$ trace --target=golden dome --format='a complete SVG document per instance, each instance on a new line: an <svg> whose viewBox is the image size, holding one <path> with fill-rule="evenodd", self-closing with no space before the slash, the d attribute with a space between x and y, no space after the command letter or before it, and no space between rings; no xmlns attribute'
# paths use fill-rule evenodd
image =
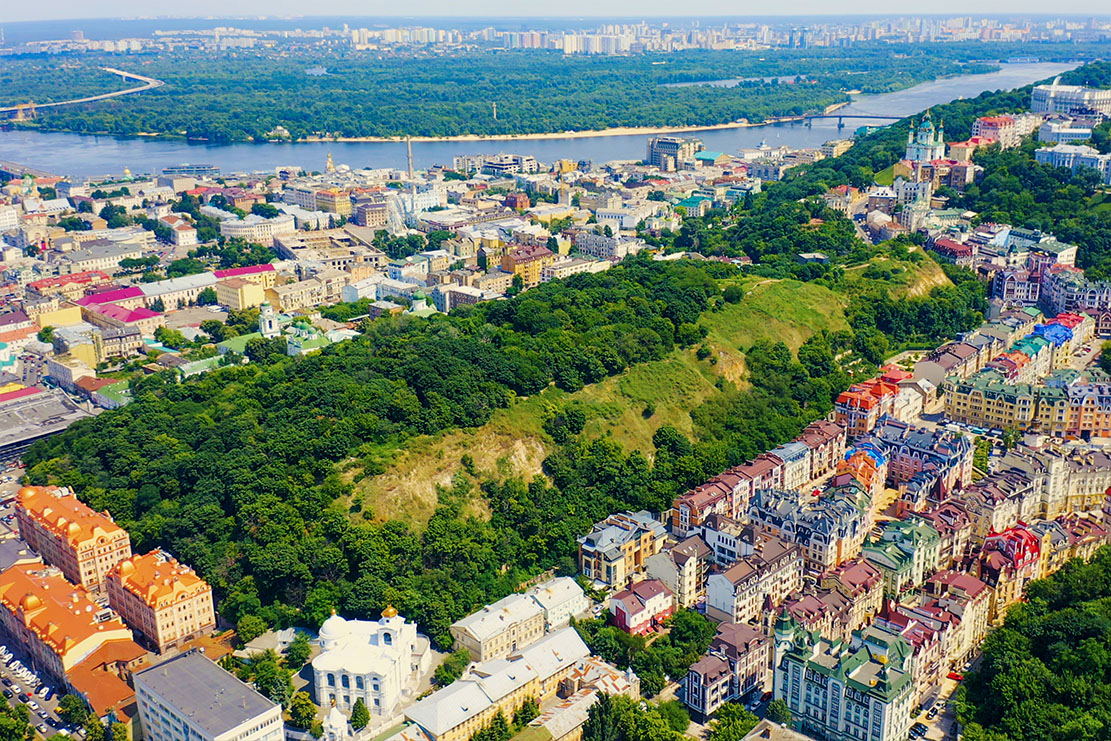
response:
<svg viewBox="0 0 1111 741"><path fill-rule="evenodd" d="M120 576L125 576L135 571L135 567L131 559L125 559L120 562L119 568Z"/></svg>
<svg viewBox="0 0 1111 741"><path fill-rule="evenodd" d="M391 605L388 605L382 612L382 617L387 618L392 618L398 616L398 610Z"/></svg>
<svg viewBox="0 0 1111 741"><path fill-rule="evenodd" d="M34 611L42 606L42 601L38 596L28 592L22 599L20 603L21 609L25 612Z"/></svg>
<svg viewBox="0 0 1111 741"><path fill-rule="evenodd" d="M36 495L39 491L38 487L26 486L19 489L18 494L19 496L24 497Z"/></svg>
<svg viewBox="0 0 1111 741"><path fill-rule="evenodd" d="M81 528L79 524L75 522L69 522L67 529L68 534L74 534L78 532Z"/></svg>

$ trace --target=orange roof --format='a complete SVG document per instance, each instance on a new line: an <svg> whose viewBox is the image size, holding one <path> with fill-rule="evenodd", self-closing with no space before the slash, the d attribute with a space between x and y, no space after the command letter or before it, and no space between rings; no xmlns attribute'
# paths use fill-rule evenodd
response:
<svg viewBox="0 0 1111 741"><path fill-rule="evenodd" d="M11 613L62 659L63 665L67 665L67 658L84 658L70 656L71 650L90 647L87 641L102 635L108 640L130 637L131 633L116 615L98 622L96 617L106 610L90 599L86 590L67 581L58 569L33 563L15 565L0 574L0 604Z"/></svg>
<svg viewBox="0 0 1111 741"><path fill-rule="evenodd" d="M72 495L63 490L29 485L18 490L18 505L27 511L35 520L58 536L65 538L74 548L93 538L127 536L126 532L105 514L96 512Z"/></svg>
<svg viewBox="0 0 1111 741"><path fill-rule="evenodd" d="M113 571L109 578L119 578L123 587L137 596L153 609L160 609L174 604L184 598L190 598L210 590L209 585L188 566L181 564L163 551L157 550L144 555L133 556L120 562Z"/></svg>
<svg viewBox="0 0 1111 741"><path fill-rule="evenodd" d="M120 709L134 701L134 691L114 669L121 666L124 670L147 655L147 651L131 640L113 640L104 643L94 652L67 672L66 676L72 686L83 695L98 717L102 717L113 709Z"/></svg>

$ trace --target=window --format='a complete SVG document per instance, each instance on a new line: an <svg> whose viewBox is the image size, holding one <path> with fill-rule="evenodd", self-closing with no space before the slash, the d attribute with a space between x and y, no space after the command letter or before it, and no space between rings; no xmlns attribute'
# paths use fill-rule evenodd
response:
<svg viewBox="0 0 1111 741"><path fill-rule="evenodd" d="M350 688L350 681L348 675L341 675L341 684L344 689Z"/></svg>
<svg viewBox="0 0 1111 741"><path fill-rule="evenodd" d="M331 687L335 687L335 676L332 674L327 674L327 685Z"/></svg>
<svg viewBox="0 0 1111 741"><path fill-rule="evenodd" d="M361 690L364 689L364 682L363 677L360 676L355 678L356 688Z"/></svg>

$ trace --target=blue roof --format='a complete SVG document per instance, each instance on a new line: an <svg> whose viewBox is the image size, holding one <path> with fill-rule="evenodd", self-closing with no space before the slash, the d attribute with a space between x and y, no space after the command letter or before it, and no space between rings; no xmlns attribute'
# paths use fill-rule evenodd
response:
<svg viewBox="0 0 1111 741"><path fill-rule="evenodd" d="M1073 339L1073 331L1068 327L1061 324L1040 324L1035 327L1033 333L1042 337L1051 342L1058 347L1062 346Z"/></svg>

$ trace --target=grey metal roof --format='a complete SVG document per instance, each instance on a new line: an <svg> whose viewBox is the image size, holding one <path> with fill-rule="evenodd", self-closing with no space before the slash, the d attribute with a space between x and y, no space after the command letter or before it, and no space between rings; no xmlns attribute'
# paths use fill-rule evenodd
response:
<svg viewBox="0 0 1111 741"><path fill-rule="evenodd" d="M136 685L145 687L170 703L181 716L188 718L190 722L212 736L223 734L277 706L197 651L191 651L175 657L135 675Z"/></svg>

